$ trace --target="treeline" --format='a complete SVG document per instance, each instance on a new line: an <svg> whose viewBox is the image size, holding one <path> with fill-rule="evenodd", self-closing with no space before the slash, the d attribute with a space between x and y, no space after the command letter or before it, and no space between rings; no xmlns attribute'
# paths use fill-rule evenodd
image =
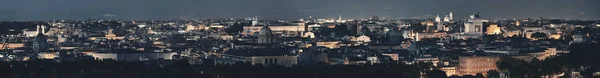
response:
<svg viewBox="0 0 600 78"><path fill-rule="evenodd" d="M568 73L573 72L580 72L583 77L588 78L600 78L600 76L594 76L594 72L600 72L600 61L597 60L600 59L600 48L597 48L600 44L596 43L583 43L581 44L573 44L569 47L570 53L565 55L557 56L550 57L543 60L535 59L530 60L526 61L520 59L510 58L504 58L500 61L497 64L499 71L490 71L493 72L503 72L512 78L526 78L549 77L556 77L553 75L562 74L566 74L560 77L568 78L573 77ZM498 78L496 74L489 78Z"/></svg>
<svg viewBox="0 0 600 78"><path fill-rule="evenodd" d="M411 65L407 65L402 63L394 63L367 65L325 65L323 64L311 66L299 66L289 67L270 65L271 66L257 65L253 65L246 63L237 63L233 65L191 65L185 60L170 62L170 64L160 63L162 61L146 62L129 62L105 60L103 61L89 60L63 61L59 62L50 60L29 60L31 61L19 62L0 62L0 78L416 78L422 75L420 73L430 72L431 64L423 63L419 63ZM435 74L428 74L435 77L445 77L445 73L440 73L439 70L435 70Z"/></svg>

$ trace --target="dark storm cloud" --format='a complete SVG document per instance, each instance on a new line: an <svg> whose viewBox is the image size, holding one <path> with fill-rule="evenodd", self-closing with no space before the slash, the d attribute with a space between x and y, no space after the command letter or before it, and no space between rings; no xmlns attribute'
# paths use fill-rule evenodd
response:
<svg viewBox="0 0 600 78"><path fill-rule="evenodd" d="M199 18L218 17L248 17L256 15L262 18L275 18L279 19L296 18L305 18L309 16L320 18L334 18L341 15L347 18L353 18L368 17L374 15L396 17L416 17L428 15L441 15L446 14L451 11L454 12L455 17L460 18L465 17L474 12L481 12L482 17L506 19L531 17L535 18L539 17L556 18L577 19L579 16L582 19L600 19L600 0L0 0L0 20L38 20L100 18L105 14L114 14L114 19L120 19L129 20L134 19L138 20L145 19L179 19L183 16L190 16Z"/></svg>

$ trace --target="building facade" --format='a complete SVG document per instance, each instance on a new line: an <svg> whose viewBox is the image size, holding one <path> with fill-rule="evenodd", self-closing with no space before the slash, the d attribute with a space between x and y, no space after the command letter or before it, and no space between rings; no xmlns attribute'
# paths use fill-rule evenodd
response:
<svg viewBox="0 0 600 78"><path fill-rule="evenodd" d="M457 74L460 75L475 75L478 73L487 74L487 71L491 70L495 70L497 69L496 62L497 62L501 59L499 57L487 56L461 56L463 57L459 57L459 65L457 68Z"/></svg>

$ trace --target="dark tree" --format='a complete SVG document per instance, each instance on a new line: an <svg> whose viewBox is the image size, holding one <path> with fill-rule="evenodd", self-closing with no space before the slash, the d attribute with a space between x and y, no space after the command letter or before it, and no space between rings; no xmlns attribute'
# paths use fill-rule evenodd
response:
<svg viewBox="0 0 600 78"><path fill-rule="evenodd" d="M243 31L243 25L239 23L235 23L231 26L230 26L224 30L229 34L238 34Z"/></svg>
<svg viewBox="0 0 600 78"><path fill-rule="evenodd" d="M534 33L530 36L533 38L539 39L543 39L547 38L548 35L544 33L540 32L535 32L537 33Z"/></svg>
<svg viewBox="0 0 600 78"><path fill-rule="evenodd" d="M339 37L342 36L346 35L350 35L350 31L348 30L348 26L345 24L336 24L335 28L334 29L335 35Z"/></svg>
<svg viewBox="0 0 600 78"><path fill-rule="evenodd" d="M481 73L477 73L476 76L476 78L487 78Z"/></svg>
<svg viewBox="0 0 600 78"><path fill-rule="evenodd" d="M433 69L435 70L428 71L426 74L428 78L447 78L447 76L445 72L437 69Z"/></svg>
<svg viewBox="0 0 600 78"><path fill-rule="evenodd" d="M486 77L489 78L500 78L500 73L498 71L494 70L489 70L487 73Z"/></svg>

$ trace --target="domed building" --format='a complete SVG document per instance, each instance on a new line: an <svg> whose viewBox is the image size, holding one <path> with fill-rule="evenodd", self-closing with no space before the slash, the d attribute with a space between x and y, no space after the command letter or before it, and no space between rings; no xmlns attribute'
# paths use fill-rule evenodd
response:
<svg viewBox="0 0 600 78"><path fill-rule="evenodd" d="M256 41L260 44L271 44L273 41L273 37L272 30L267 26L269 25L265 23L265 25L260 29L258 37L258 41Z"/></svg>
<svg viewBox="0 0 600 78"><path fill-rule="evenodd" d="M48 50L48 47L47 36L44 35L44 30L43 26L41 29L40 27L42 26L38 26L37 28L38 32L37 36L36 36L32 45L33 45L33 48L34 52L39 52L43 51Z"/></svg>

